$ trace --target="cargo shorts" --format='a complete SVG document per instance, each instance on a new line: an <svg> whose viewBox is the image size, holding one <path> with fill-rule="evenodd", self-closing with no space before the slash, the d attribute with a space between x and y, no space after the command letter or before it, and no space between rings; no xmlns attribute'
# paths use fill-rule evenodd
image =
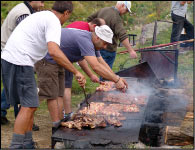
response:
<svg viewBox="0 0 195 150"><path fill-rule="evenodd" d="M43 59L39 61L35 64L35 68L37 75L37 80L39 91L38 93L39 97L40 100L47 99L57 99L57 97L63 97L64 93L64 75L65 77L64 69L63 67L57 64L53 64L49 62L44 59Z"/></svg>

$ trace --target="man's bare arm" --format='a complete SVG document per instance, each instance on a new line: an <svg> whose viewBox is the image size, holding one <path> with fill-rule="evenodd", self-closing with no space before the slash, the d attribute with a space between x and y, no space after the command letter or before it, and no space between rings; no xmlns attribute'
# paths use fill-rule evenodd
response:
<svg viewBox="0 0 195 150"><path fill-rule="evenodd" d="M108 68L104 66L100 63L99 62L95 56L85 56L85 58L88 63L91 67L96 73L104 78L114 82L117 82L118 78L119 77L112 72Z"/></svg>
<svg viewBox="0 0 195 150"><path fill-rule="evenodd" d="M128 51L130 55L130 58L137 58L137 55L133 48L131 46L127 37L126 39L122 41L122 43L126 48Z"/></svg>
<svg viewBox="0 0 195 150"><path fill-rule="evenodd" d="M92 72L88 65L87 61L84 59L83 60L78 62L80 66L82 69L83 71L84 69L84 72L88 75L92 82L100 83L98 82L100 82L98 77Z"/></svg>
<svg viewBox="0 0 195 150"><path fill-rule="evenodd" d="M128 88L128 84L127 84L126 80L125 80L122 78L121 78L117 75L108 69L106 68L108 67L106 67L100 63L99 62L95 56L85 56L85 58L88 63L95 72L104 78L109 80L115 82L116 88L121 90L124 91L125 91L126 88Z"/></svg>

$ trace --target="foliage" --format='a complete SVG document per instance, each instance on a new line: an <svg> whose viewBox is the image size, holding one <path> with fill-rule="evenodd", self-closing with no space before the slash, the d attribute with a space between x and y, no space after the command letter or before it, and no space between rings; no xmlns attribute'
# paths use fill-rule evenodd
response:
<svg viewBox="0 0 195 150"><path fill-rule="evenodd" d="M131 15L127 14L123 16L125 24L131 31L135 25L145 24L150 23L156 20L170 19L169 13L170 14L171 1L134 1L133 0L132 5L131 9L132 11ZM68 21L66 22L64 26L72 22L77 20L81 20L86 21L87 17L91 15L93 13L104 7L108 7L115 6L116 2L117 1L73 1L74 9L72 14ZM17 4L23 2L21 1L1 1L1 23L5 18L9 11ZM52 5L53 5L54 1L46 1L44 2L45 6L44 9L47 9L45 10L51 9ZM191 4L188 11L193 13L193 8Z"/></svg>

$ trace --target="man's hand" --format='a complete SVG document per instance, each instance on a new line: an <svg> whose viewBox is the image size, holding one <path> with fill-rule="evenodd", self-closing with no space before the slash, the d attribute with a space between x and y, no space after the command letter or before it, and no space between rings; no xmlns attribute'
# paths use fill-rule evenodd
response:
<svg viewBox="0 0 195 150"><path fill-rule="evenodd" d="M94 74L90 76L91 81L95 83L100 83L100 81L98 77Z"/></svg>
<svg viewBox="0 0 195 150"><path fill-rule="evenodd" d="M118 83L115 83L116 88L122 91L123 92L125 92L128 87L128 85L125 79L121 78L118 78L120 79L116 82Z"/></svg>
<svg viewBox="0 0 195 150"><path fill-rule="evenodd" d="M137 53L133 50L132 50L129 52L130 58L136 59L134 58L137 58Z"/></svg>
<svg viewBox="0 0 195 150"><path fill-rule="evenodd" d="M86 80L85 76L84 76L79 72L78 71L75 75L76 79L80 86L85 88Z"/></svg>

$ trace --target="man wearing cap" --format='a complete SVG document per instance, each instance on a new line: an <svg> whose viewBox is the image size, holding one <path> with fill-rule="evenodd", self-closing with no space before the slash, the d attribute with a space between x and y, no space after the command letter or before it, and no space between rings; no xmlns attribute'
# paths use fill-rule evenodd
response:
<svg viewBox="0 0 195 150"><path fill-rule="evenodd" d="M71 92L72 86L73 74L67 70L65 68L65 86L63 100L65 115L64 113L64 118L69 119L73 114L71 107ZM91 32L95 32L95 27L98 26L105 25L105 23L104 19L100 18L96 18L89 22L90 23L83 21L76 21L66 26L66 28L74 28L82 30L85 30ZM99 78L89 69L88 69L87 74L93 83L94 82L99 82ZM86 61L87 60L82 60L84 61L79 62L81 66L83 65L87 66L84 68L88 68L88 65Z"/></svg>
<svg viewBox="0 0 195 150"><path fill-rule="evenodd" d="M108 26L111 28L114 34L113 39L113 44L108 44L107 48L104 49L100 51L101 55L107 64L112 68L116 55L117 45L118 40L126 47L129 52L131 58L137 58L137 54L136 53L131 46L128 39L128 36L124 27L123 26L123 22L121 16L122 15L126 14L127 12L131 12L130 10L131 6L131 2L129 1L117 1L117 5L116 3L115 7L106 7L101 9L87 18L88 23L89 22L95 18L103 18Z"/></svg>
<svg viewBox="0 0 195 150"><path fill-rule="evenodd" d="M61 37L61 43L60 47L63 52L72 63L75 62L80 62L81 67L86 73L88 76L88 73L85 65L82 65L82 61L86 60L93 70L95 72L103 77L116 83L116 88L124 91L127 86L128 86L126 81L115 74L109 67L102 58L99 50L106 47L108 43L112 43L112 40L113 34L110 28L106 25L103 25L99 27L97 25L95 28L95 32L90 32L82 30L70 28L62 28ZM46 56L43 60L42 60L37 63L36 66L38 80L38 84L39 90L40 88L39 95L40 99L47 99L47 100L51 99L54 94L55 91L50 90L48 94L47 89L52 87L49 87L45 82L40 80L45 78L45 76L51 76L49 75L53 73L49 71L48 71L52 66L57 65L56 63L49 54L48 52ZM60 107L58 113L53 114L51 106L49 111L51 115L52 119L52 121L55 121L58 116L58 115L63 116L62 109ZM64 79L60 77L63 72L63 70L59 71L58 71L59 77L58 79L53 79L53 83L57 80L59 80L56 82L64 83ZM60 90L65 88L59 87L56 87ZM60 104L58 105L63 108L63 106L64 105ZM55 97L55 99L60 99L60 97ZM60 70L60 66L56 70ZM63 94L62 96L61 94L61 100L62 98Z"/></svg>

